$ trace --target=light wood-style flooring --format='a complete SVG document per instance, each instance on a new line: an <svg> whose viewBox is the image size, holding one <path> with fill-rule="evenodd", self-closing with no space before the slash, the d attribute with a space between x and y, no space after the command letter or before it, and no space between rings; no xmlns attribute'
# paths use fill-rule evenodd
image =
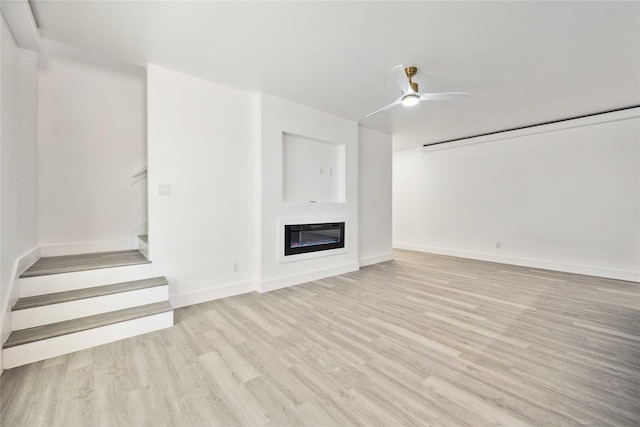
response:
<svg viewBox="0 0 640 427"><path fill-rule="evenodd" d="M327 426L375 425L390 426L637 426L640 418L640 284L398 250L393 261L367 267L359 271L264 294L252 293L175 310L175 327L5 371L1 378L1 426L107 426L160 425Z"/></svg>
<svg viewBox="0 0 640 427"><path fill-rule="evenodd" d="M88 270L151 263L139 250L125 250L118 251L82 254L83 255L69 255L46 257L42 257L32 266L19 276L23 278Z"/></svg>

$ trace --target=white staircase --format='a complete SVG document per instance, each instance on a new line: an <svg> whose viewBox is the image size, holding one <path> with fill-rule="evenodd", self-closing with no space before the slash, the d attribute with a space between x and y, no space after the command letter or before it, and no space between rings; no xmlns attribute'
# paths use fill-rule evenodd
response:
<svg viewBox="0 0 640 427"><path fill-rule="evenodd" d="M173 310L168 300L168 283L164 277L152 277L151 263L138 251L120 251L102 253L42 258L19 278L19 299L11 310L12 332L3 346L3 364L6 369L172 326L173 322Z"/></svg>

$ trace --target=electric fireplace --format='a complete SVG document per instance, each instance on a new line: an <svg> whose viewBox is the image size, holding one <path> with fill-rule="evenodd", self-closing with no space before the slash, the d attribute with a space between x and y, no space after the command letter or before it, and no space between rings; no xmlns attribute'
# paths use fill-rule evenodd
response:
<svg viewBox="0 0 640 427"><path fill-rule="evenodd" d="M313 252L342 248L345 248L345 222L335 222L333 223L299 224L289 225L285 225L284 229L285 251L285 256Z"/></svg>

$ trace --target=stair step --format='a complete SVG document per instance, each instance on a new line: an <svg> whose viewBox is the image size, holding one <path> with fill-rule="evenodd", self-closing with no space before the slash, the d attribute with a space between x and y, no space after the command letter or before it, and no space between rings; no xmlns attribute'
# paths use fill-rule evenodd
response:
<svg viewBox="0 0 640 427"><path fill-rule="evenodd" d="M79 271L48 275L27 277L19 279L19 298L31 297L33 296L63 292L74 290L145 279L153 277L153 267L151 263L144 263L117 267Z"/></svg>
<svg viewBox="0 0 640 427"><path fill-rule="evenodd" d="M138 238L143 241L143 242L148 244L148 235L138 235Z"/></svg>
<svg viewBox="0 0 640 427"><path fill-rule="evenodd" d="M12 329L16 331L108 312L164 301L168 299L168 281L163 277L155 277L91 287L53 291L21 297L12 308L11 314L12 322ZM54 276L43 276L21 280L32 280L46 278L51 282L54 277L57 279L66 277L70 274L63 274ZM40 289L44 290L57 288L55 283L44 283Z"/></svg>
<svg viewBox="0 0 640 427"><path fill-rule="evenodd" d="M15 311L55 304L107 295L160 286L169 285L165 277L154 277L156 278L145 279L100 286L35 296L20 298L13 307L11 311Z"/></svg>
<svg viewBox="0 0 640 427"><path fill-rule="evenodd" d="M139 250L127 250L123 251L105 252L85 254L48 257L42 257L32 266L19 276L24 278L47 275L75 272L98 269L108 268L151 263Z"/></svg>
<svg viewBox="0 0 640 427"><path fill-rule="evenodd" d="M2 350L2 361L4 369L8 369L66 354L141 335L171 327L174 323L174 311L167 307L167 311L161 311L157 313L134 318L66 334L10 347Z"/></svg>
<svg viewBox="0 0 640 427"><path fill-rule="evenodd" d="M3 346L4 349L62 336L130 320L172 311L172 305L167 301L155 303L81 318L46 325L15 331L12 332Z"/></svg>

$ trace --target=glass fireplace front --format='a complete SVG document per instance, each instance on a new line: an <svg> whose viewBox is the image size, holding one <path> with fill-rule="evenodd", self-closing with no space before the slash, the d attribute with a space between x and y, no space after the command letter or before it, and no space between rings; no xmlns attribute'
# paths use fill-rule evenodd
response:
<svg viewBox="0 0 640 427"><path fill-rule="evenodd" d="M338 222L336 223L326 223L285 225L285 256L333 249L344 248L344 244L345 222Z"/></svg>

